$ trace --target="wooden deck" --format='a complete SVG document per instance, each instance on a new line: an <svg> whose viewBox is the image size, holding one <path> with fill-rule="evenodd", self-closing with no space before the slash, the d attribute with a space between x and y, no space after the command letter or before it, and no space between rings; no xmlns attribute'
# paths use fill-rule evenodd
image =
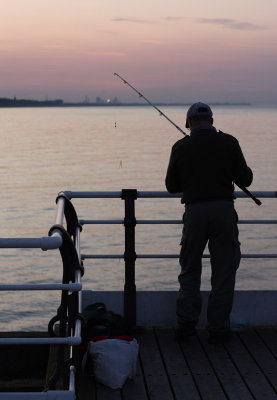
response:
<svg viewBox="0 0 277 400"><path fill-rule="evenodd" d="M122 390L112 390L99 384L95 384L92 377L85 376L80 378L79 391L79 400L196 400L253 399L270 400L277 399L277 327L260 327L248 329L241 333L236 333L230 342L223 345L214 345L208 344L208 333L204 330L198 330L197 337L192 337L186 342L178 342L175 338L173 328L146 329L143 333L136 335L140 348L139 362L135 379L126 383Z"/></svg>

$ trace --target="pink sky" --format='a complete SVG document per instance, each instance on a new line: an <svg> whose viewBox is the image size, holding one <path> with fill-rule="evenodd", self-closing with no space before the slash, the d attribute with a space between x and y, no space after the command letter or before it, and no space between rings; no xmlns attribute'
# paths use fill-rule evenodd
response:
<svg viewBox="0 0 277 400"><path fill-rule="evenodd" d="M0 67L1 97L33 98L39 100L61 98L67 101L83 101L86 95L92 102L97 97L117 97L122 101L137 101L137 96L112 75L117 72L134 85L154 102L191 102L199 100L213 102L237 101L261 103L277 102L276 70L277 72L276 32L277 0L266 0L266 4L256 0L215 0L211 1L167 0L47 0L8 0L2 7L0 18Z"/></svg>

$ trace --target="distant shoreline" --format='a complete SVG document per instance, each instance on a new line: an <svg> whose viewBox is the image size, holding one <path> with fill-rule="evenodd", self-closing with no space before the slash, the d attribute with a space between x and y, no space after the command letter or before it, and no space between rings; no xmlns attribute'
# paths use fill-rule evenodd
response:
<svg viewBox="0 0 277 400"><path fill-rule="evenodd" d="M105 102L101 103L79 102L65 102L59 99L57 100L47 100L43 101L22 99L18 99L0 98L0 108L13 108L36 107L92 107L120 107L149 106L145 103L128 103L114 102L107 103ZM208 103L212 106L251 106L251 103L243 102L228 102L220 103L215 102L211 103ZM190 103L155 103L155 105L160 106L190 106Z"/></svg>

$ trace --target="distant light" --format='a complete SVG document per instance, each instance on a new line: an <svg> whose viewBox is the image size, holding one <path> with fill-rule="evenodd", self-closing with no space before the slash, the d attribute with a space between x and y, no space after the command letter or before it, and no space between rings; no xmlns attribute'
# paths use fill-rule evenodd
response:
<svg viewBox="0 0 277 400"><path fill-rule="evenodd" d="M105 101L108 103L112 102L111 101L111 99L109 98Z"/></svg>

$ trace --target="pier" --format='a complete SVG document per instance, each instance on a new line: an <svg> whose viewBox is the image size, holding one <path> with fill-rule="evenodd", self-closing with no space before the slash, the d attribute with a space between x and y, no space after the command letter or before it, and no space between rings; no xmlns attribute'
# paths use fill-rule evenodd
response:
<svg viewBox="0 0 277 400"><path fill-rule="evenodd" d="M136 290L135 279L135 263L138 258L178 258L178 254L137 254L135 250L135 228L137 224L182 224L181 220L136 220L134 203L139 198L156 198L179 197L178 193L172 196L165 192L139 192L133 189L118 192L62 192L58 195L55 224L51 228L47 237L39 238L0 238L0 248L40 248L44 250L59 250L63 268L63 279L61 284L54 283L38 284L0 284L0 291L61 290L61 303L56 315L48 323L48 333L39 337L10 336L0 335L0 344L6 349L10 346L31 346L35 355L35 346L50 346L47 374L44 387L23 387L21 392L16 392L16 383L9 386L7 381L0 389L0 399L26 400L33 399L104 400L196 400L253 399L270 400L277 399L277 330L276 291L239 291L235 293L233 310L247 319L247 325L234 327L235 331L230 341L216 345L208 343L208 333L204 328L206 322L204 313L200 318L196 336L190 337L188 341L178 341L175 336L176 321L174 316L175 292L141 292ZM82 340L82 310L89 303L104 301L108 309L124 316L139 344L139 356L137 366L137 373L134 379L127 381L122 389L113 390L96 382L92 376L82 372L81 366L80 347ZM82 291L82 279L84 274L83 261L96 258L111 259L124 259L125 265L124 291L119 292ZM125 254L82 254L80 234L86 224L121 224L125 230ZM124 218L113 220L79 220L76 212L71 202L72 198L118 198L124 201ZM276 224L277 220L242 220L238 223L251 224ZM268 254L243 254L242 258L277 258L277 254ZM277 191L272 192L253 192L256 196L264 198L277 198ZM17 369L20 362L23 371L25 359L13 359L12 363ZM207 292L202 292L204 304L207 299ZM237 193L238 197L245 197L245 193ZM6 358L3 364L11 362ZM53 369L49 375L49 365ZM51 351L55 347L56 353Z"/></svg>
<svg viewBox="0 0 277 400"><path fill-rule="evenodd" d="M214 345L208 343L208 333L203 329L197 330L197 336L191 337L185 342L178 342L175 337L173 328L149 328L137 335L140 350L137 373L133 381L129 380L121 390L113 390L94 382L92 376L82 376L79 383L79 390L80 400L210 400L241 399L272 400L277 398L277 334L276 327L253 327L239 333L234 333L232 339L224 344Z"/></svg>

